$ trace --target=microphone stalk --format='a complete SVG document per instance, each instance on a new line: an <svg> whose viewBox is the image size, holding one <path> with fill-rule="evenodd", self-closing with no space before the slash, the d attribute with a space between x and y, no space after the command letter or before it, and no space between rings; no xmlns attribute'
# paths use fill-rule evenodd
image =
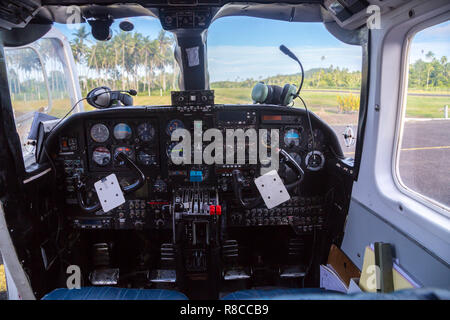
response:
<svg viewBox="0 0 450 320"><path fill-rule="evenodd" d="M299 94L302 88L304 80L304 70L301 62L295 54L291 51L284 45L280 45L279 49L280 49L281 52L288 56L292 59L298 63L301 69L301 73L302 75L300 84L298 89L295 95L297 97L299 97Z"/></svg>

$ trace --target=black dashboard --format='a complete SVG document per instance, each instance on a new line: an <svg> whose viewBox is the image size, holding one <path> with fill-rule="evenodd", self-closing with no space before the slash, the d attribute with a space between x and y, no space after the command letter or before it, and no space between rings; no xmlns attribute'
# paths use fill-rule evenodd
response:
<svg viewBox="0 0 450 320"><path fill-rule="evenodd" d="M217 294L222 280L251 279L253 285L273 284L274 278L298 281L300 272L280 271L285 265L305 268L317 250L319 258L325 256L331 242L341 235L348 204L349 184L345 182L337 169L342 164L343 154L334 131L313 113L307 114L305 110L271 105L214 105L199 107L189 106L121 107L75 114L56 126L46 140L45 145L56 170L56 190L69 238L82 239L76 252L95 249L96 253L91 260L86 256L70 257L89 271L99 267L92 264L108 250L114 253L117 266L134 274L143 262L137 262L137 257L149 257L144 264L150 269L148 279L155 286L161 283L171 283L182 287L186 292L198 285L198 280L205 280L212 295ZM267 171L268 163L258 159L260 147L271 146L269 153L279 152L278 173L291 199L270 208L262 201L254 180ZM230 133L257 131L258 156L252 146L256 142L249 137L239 146L222 145L223 161L208 164L205 159L195 160L195 150L206 151L212 140L204 137L210 128L225 139ZM93 184L113 173L125 194L125 202L109 211L103 212ZM178 132L183 128L193 135L190 151L179 147L179 141L172 141L172 132ZM177 164L173 156L190 154L192 162ZM112 265L114 260L104 258ZM232 161L226 156L233 153Z"/></svg>
<svg viewBox="0 0 450 320"><path fill-rule="evenodd" d="M227 226L253 226L291 225L300 230L311 231L315 224L323 224L323 219L311 213L320 206L325 190L323 183L327 163L343 155L334 132L311 112L311 129L304 110L274 106L232 106L216 105L207 109L197 110L175 107L137 107L95 111L74 115L58 126L49 141L49 146L53 140L57 153L56 164L63 169L62 183L65 201L71 208L68 212L74 227L98 229L173 228L173 213L177 210L198 214L210 214L209 206L216 205L226 212ZM247 157L246 163L229 162L224 158L223 163L209 165L202 163L176 165L171 160L172 153L182 154L183 150L176 147L178 142L171 141L171 134L174 130L183 128L194 134L194 125L200 125L203 132L211 128L217 128L226 136L226 131L232 129L279 130L279 147L287 151L305 171L305 180L292 195L292 199L279 208L268 209L263 205L257 208L240 208L234 198L232 172L239 169L248 185L247 195L251 198L257 196L252 188L253 180L260 175L262 163L250 163L251 154L246 153ZM88 205L97 201L93 183L109 173L116 173L121 186L131 185L136 177L124 163L115 156L121 151L136 163L145 175L145 182L139 190L127 196L127 203L105 214L101 209L91 212L80 210L76 193L75 179L82 180L87 187L84 202ZM294 176L288 167L281 165L279 171L286 184ZM264 146L270 138L260 134ZM208 142L202 142L203 149ZM186 202L194 203L187 207ZM231 150L224 150L225 155Z"/></svg>

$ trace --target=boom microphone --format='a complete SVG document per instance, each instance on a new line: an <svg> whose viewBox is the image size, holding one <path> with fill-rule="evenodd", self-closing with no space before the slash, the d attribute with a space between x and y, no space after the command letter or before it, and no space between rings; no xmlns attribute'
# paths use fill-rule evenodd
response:
<svg viewBox="0 0 450 320"><path fill-rule="evenodd" d="M299 60L285 45L280 45L279 49L285 54L289 56L291 58L296 61L300 61Z"/></svg>
<svg viewBox="0 0 450 320"><path fill-rule="evenodd" d="M300 66L302 75L301 80L301 82L296 94L297 98L299 95L300 91L301 91L304 80L304 70L302 64L296 55L289 50L285 45L280 45L279 50L288 56L292 59L296 61Z"/></svg>
<svg viewBox="0 0 450 320"><path fill-rule="evenodd" d="M304 80L304 70L301 62L294 53L291 52L286 46L282 45L280 45L279 50L294 60L297 61L300 66L302 74L301 81L300 85L295 95L294 96L294 100L297 96L303 104L305 108L309 124L310 131L312 140L312 150L314 150L315 146L315 141L313 131L312 124L310 116L309 111L304 100L299 96Z"/></svg>

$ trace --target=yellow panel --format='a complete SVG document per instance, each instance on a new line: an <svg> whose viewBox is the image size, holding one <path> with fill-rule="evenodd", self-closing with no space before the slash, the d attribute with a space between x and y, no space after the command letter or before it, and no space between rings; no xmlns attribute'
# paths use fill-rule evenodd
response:
<svg viewBox="0 0 450 320"><path fill-rule="evenodd" d="M6 291L6 282L5 278L4 265L0 265L0 292L5 291Z"/></svg>
<svg viewBox="0 0 450 320"><path fill-rule="evenodd" d="M376 287L375 256L373 251L370 246L367 246L365 250L364 257L363 266L359 283L359 285L363 291L370 292L376 292ZM412 284L406 279L393 267L393 273L394 289L395 291L403 289L413 288Z"/></svg>

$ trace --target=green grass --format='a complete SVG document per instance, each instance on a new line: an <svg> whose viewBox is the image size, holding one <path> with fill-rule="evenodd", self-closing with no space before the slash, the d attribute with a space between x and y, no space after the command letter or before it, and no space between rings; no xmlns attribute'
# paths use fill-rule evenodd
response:
<svg viewBox="0 0 450 320"><path fill-rule="evenodd" d="M442 118L444 114L444 105L450 105L450 97L441 97L419 96L407 96L406 113L406 117L423 118Z"/></svg>
<svg viewBox="0 0 450 320"><path fill-rule="evenodd" d="M450 97L416 96L409 95L407 99L406 117L427 118L442 118L444 113L443 114L444 105L450 105ZM337 96L339 95L344 96L350 93L324 92L319 92L303 91L302 96L310 109L315 112L320 114L322 112L328 113L330 117L337 112ZM219 103L251 103L251 88L220 88L215 90L216 102ZM441 92L431 92L438 94L448 94L448 91L443 91ZM411 91L411 93L431 93L429 92L421 92ZM301 106L300 102L296 101L296 106Z"/></svg>
<svg viewBox="0 0 450 320"><path fill-rule="evenodd" d="M353 122L357 119L355 114L339 114L337 111L337 95L346 96L350 93L328 92L317 92L305 91L301 94L311 111L316 113L330 123L344 123ZM406 116L420 118L442 118L444 105L450 105L450 97L416 96L409 95L407 99L407 105ZM251 88L215 88L216 103L233 104L251 104ZM170 105L170 99L169 92L162 96L156 96L139 95L134 98L134 105ZM14 101L13 106L15 110L16 116L31 111L36 110L43 105L43 101L30 101L26 102L20 101ZM66 99L61 100L54 100L52 109L50 114L60 117L64 115L69 109L70 100ZM93 108L85 102L84 105L86 110L92 110ZM301 107L301 103L296 100L295 107ZM448 94L447 90L440 92L433 92Z"/></svg>

